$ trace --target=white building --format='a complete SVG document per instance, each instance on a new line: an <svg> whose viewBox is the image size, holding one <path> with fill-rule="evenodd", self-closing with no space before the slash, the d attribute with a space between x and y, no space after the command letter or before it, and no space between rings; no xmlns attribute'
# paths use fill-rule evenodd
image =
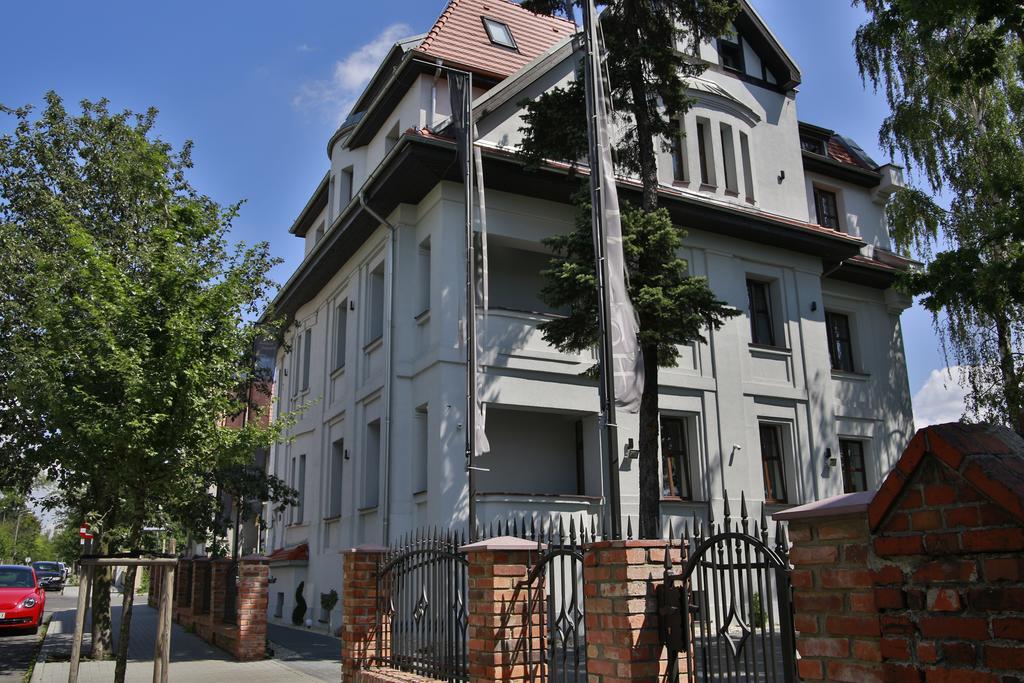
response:
<svg viewBox="0 0 1024 683"><path fill-rule="evenodd" d="M288 618L300 580L314 620L321 616L319 594L341 589L341 548L386 542L421 526L466 527L469 506L465 457L464 238L463 190L456 168L454 142L440 133L450 113L447 85L438 63L474 72L474 108L484 151L492 309L482 334L487 435L493 450L479 460L476 501L481 522L513 514L544 520L569 514L589 520L602 514L606 471L599 448L597 383L580 376L596 356L563 354L544 343L536 326L553 314L538 297L547 256L541 240L572 229L571 183L562 166L527 173L513 153L521 137L521 101L573 78L577 61L569 22L528 13L507 0L453 0L429 32L396 44L327 148L330 167L290 231L306 241L306 258L279 293L275 306L293 322L278 353L278 411L307 407L287 443L271 452L270 468L300 491L301 504L281 514L268 512L267 552L277 549L270 612ZM743 312L702 343L684 348L680 366L661 371L664 490L661 511L666 522L701 517L744 490L754 509L797 504L860 488L877 486L914 431L899 315L911 302L891 289L895 274L909 263L892 253L882 205L900 181L899 169L874 163L852 142L827 130L798 122L798 67L746 2L731 37L700 46L709 69L691 84L696 104L681 123L682 144L660 156L661 202L689 233L682 254L720 297ZM624 515L638 510L637 461L623 457L619 475ZM638 440L636 415L619 414L620 441ZM638 195L636 182L622 179L619 193L627 200Z"/></svg>

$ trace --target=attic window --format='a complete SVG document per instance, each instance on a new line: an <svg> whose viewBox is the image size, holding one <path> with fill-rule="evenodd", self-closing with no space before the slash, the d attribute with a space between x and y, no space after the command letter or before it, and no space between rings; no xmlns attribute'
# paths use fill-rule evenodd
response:
<svg viewBox="0 0 1024 683"><path fill-rule="evenodd" d="M518 49L508 25L497 20L482 16L482 20L490 41L494 44L513 49Z"/></svg>
<svg viewBox="0 0 1024 683"><path fill-rule="evenodd" d="M739 36L721 37L717 40L721 64L726 69L743 73L744 71L744 57Z"/></svg>
<svg viewBox="0 0 1024 683"><path fill-rule="evenodd" d="M806 135L801 135L800 140L801 148L805 151L823 156L827 156L827 145L823 139Z"/></svg>

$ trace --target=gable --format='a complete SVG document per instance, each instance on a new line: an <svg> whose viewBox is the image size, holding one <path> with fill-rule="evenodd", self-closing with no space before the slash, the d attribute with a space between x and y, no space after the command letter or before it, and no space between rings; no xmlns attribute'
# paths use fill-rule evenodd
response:
<svg viewBox="0 0 1024 683"><path fill-rule="evenodd" d="M783 91L793 90L802 80L798 66L747 0L741 0L741 10L733 22L734 35L720 37L716 42L720 63L724 71Z"/></svg>

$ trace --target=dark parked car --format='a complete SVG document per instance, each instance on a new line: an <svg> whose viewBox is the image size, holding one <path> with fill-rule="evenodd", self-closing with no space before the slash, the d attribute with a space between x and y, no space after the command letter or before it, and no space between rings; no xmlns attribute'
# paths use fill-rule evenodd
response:
<svg viewBox="0 0 1024 683"><path fill-rule="evenodd" d="M32 562L32 566L35 571L40 587L47 591L63 591L64 587L64 575L58 562L42 561Z"/></svg>

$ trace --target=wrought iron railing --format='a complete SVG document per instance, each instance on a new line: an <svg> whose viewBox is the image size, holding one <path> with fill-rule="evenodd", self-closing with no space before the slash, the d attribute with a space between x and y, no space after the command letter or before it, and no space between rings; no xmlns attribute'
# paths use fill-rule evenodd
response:
<svg viewBox="0 0 1024 683"><path fill-rule="evenodd" d="M468 681L467 642L468 617L467 604L467 558L459 549L466 542L463 533L434 531L408 535L381 559L377 572L377 593L378 597L376 645L376 664L439 680Z"/></svg>
<svg viewBox="0 0 1024 683"><path fill-rule="evenodd" d="M201 589L201 614L210 614L212 594L212 565L207 561L204 566Z"/></svg>
<svg viewBox="0 0 1024 683"><path fill-rule="evenodd" d="M230 624L237 624L237 607L238 585L238 565L237 561L233 561L229 564L225 573L224 582L224 605L223 622Z"/></svg>

